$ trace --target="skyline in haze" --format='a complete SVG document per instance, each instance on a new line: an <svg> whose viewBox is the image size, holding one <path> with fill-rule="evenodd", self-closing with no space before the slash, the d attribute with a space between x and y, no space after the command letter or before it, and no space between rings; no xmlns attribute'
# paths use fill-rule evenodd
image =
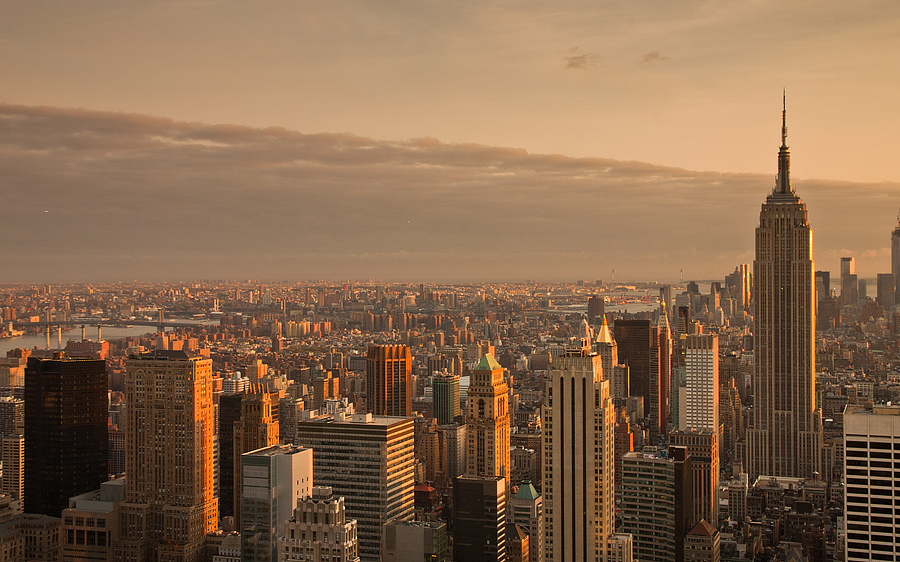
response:
<svg viewBox="0 0 900 562"><path fill-rule="evenodd" d="M610 3L398 2L295 2L159 1L136 4L94 0L77 4L11 3L0 26L0 143L5 217L0 223L5 264L0 283L218 278L486 281L610 279L669 281L720 278L753 258L753 234L759 202L774 186L782 86L786 88L794 184L810 208L816 268L837 271L840 255L855 256L862 278L889 271L889 240L899 209L900 81L892 69L900 10L894 2L802 2L785 6L775 1Z"/></svg>

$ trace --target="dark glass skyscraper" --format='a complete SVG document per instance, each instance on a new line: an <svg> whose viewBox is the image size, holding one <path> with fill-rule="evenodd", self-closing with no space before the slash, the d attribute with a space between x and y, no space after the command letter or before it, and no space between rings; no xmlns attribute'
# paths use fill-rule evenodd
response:
<svg viewBox="0 0 900 562"><path fill-rule="evenodd" d="M64 354L57 354L51 359L29 357L25 373L25 511L59 517L63 509L67 509L70 497L98 489L108 477L107 458L108 437L107 430L107 379L105 361L86 357L69 357Z"/></svg>

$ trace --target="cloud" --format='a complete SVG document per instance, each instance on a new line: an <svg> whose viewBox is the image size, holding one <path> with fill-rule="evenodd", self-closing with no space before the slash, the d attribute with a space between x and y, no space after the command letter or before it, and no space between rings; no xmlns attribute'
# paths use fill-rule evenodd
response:
<svg viewBox="0 0 900 562"><path fill-rule="evenodd" d="M653 51L646 54L642 57L642 63L651 63L660 61L665 60L669 60L670 57L666 56L662 56L658 51Z"/></svg>
<svg viewBox="0 0 900 562"><path fill-rule="evenodd" d="M600 58L599 54L591 52L583 52L577 45L569 50L569 55L564 57L565 65L565 69L584 69L590 67L596 66Z"/></svg>
<svg viewBox="0 0 900 562"><path fill-rule="evenodd" d="M0 104L0 189L4 209L0 225L0 282L39 282L238 278L286 279L337 278L455 281L601 279L615 268L619 279L677 279L681 267L693 278L719 278L752 259L754 234L760 205L773 186L771 175L700 172L639 162L530 153L520 148L447 143L431 138L386 141L344 133L306 134L285 129L190 123L142 115ZM895 222L892 208L882 203L899 191L897 183L869 184L795 179L794 186L809 206L819 269L838 270L837 249L856 256L861 276L889 270L888 257L864 252L884 245Z"/></svg>

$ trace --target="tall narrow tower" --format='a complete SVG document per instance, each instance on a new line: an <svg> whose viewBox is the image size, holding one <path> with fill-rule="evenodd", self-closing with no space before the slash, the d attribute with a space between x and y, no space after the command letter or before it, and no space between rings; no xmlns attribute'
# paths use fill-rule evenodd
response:
<svg viewBox="0 0 900 562"><path fill-rule="evenodd" d="M510 480L510 421L508 407L508 386L503 377L503 368L490 353L482 357L472 374L467 399L467 460L466 475L484 477L499 476L505 478L508 484Z"/></svg>
<svg viewBox="0 0 900 562"><path fill-rule="evenodd" d="M607 559L608 542L615 529L614 448L615 411L609 393L609 382L602 377L602 358L585 350L567 350L567 355L554 360L553 369L545 384L546 398L542 413L543 430L543 492L547 502L544 507L544 559L549 562L597 562Z"/></svg>
<svg viewBox="0 0 900 562"><path fill-rule="evenodd" d="M814 472L820 471L821 433L821 413L816 409L814 344L815 316L814 265L812 258L812 232L807 217L807 206L793 191L790 181L786 119L783 111L782 143L778 158L778 174L775 188L762 205L759 225L756 230L756 256L754 262L755 373L753 377L754 403L751 428L748 432L747 459L752 478L762 475L812 478Z"/></svg>
<svg viewBox="0 0 900 562"><path fill-rule="evenodd" d="M898 214L898 226L892 231L891 238L891 261L892 271L895 286L894 299L893 303L900 303L900 214Z"/></svg>

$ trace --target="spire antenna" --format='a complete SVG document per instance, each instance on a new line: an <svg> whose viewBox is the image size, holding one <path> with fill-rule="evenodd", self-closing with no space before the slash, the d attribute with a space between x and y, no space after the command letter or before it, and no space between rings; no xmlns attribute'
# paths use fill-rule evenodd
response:
<svg viewBox="0 0 900 562"><path fill-rule="evenodd" d="M787 131L786 120L786 90L783 90L783 115L782 138L782 146L786 146Z"/></svg>

